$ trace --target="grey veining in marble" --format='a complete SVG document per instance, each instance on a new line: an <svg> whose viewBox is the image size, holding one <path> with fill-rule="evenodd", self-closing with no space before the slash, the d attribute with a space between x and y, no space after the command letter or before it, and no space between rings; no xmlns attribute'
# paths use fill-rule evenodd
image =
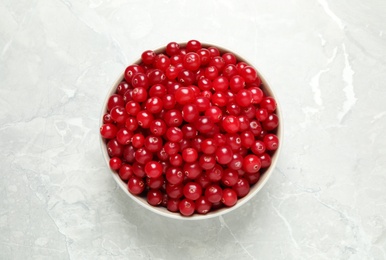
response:
<svg viewBox="0 0 386 260"><path fill-rule="evenodd" d="M386 259L386 14L386 2L382 0L358 1L307 0L287 1L208 1L68 0L54 1L24 0L2 0L0 6L0 259L183 259L285 259ZM253 201L225 216L198 222L181 222L158 216L138 206L121 191L109 174L103 160L98 141L100 111L109 87L128 64L138 58L141 51L157 48L171 41L184 41L195 39L224 46L244 56L258 68L274 88L284 113L284 135L282 155L273 176Z"/></svg>

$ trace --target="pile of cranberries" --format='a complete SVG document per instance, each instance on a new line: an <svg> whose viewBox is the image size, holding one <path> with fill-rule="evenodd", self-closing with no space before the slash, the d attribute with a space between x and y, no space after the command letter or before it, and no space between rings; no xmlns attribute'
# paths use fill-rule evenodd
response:
<svg viewBox="0 0 386 260"><path fill-rule="evenodd" d="M149 50L142 53L140 62L127 67L122 80L108 100L100 133L106 143L110 166L127 185L130 193L144 197L150 205L166 207L170 212L180 212L184 217L195 213L202 214L224 207L232 207L241 198L248 194L251 186L258 182L260 177L271 164L271 157L279 147L277 132L279 122L274 98L267 94L256 70L231 52L221 51L217 47L202 45L198 40L192 40L183 45L171 41L162 51L156 52Z"/></svg>

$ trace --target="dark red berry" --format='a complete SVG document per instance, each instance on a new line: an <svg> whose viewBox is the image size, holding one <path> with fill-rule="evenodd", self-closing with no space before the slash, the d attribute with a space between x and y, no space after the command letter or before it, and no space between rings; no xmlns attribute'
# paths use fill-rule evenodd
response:
<svg viewBox="0 0 386 260"><path fill-rule="evenodd" d="M261 167L261 162L259 157L255 155L247 155L244 159L243 164L243 168L246 172L250 173L254 173L259 171Z"/></svg>
<svg viewBox="0 0 386 260"><path fill-rule="evenodd" d="M130 193L137 195L143 192L145 188L145 184L141 177L133 176L129 179L128 184L128 189Z"/></svg>
<svg viewBox="0 0 386 260"><path fill-rule="evenodd" d="M233 206L237 203L237 199L238 200L236 191L230 188L225 188L222 193L222 198L221 200L223 204L229 207Z"/></svg>
<svg viewBox="0 0 386 260"><path fill-rule="evenodd" d="M220 186L215 184L211 184L213 185L209 185L205 190L205 197L209 202L214 203L221 201L222 197L222 190Z"/></svg>
<svg viewBox="0 0 386 260"><path fill-rule="evenodd" d="M194 201L186 198L180 201L178 206L179 210L180 213L185 216L189 216L193 214L195 210L195 205Z"/></svg>
<svg viewBox="0 0 386 260"><path fill-rule="evenodd" d="M103 125L100 128L100 133L103 138L110 139L114 138L116 136L117 132L118 131L116 126L114 124L108 123Z"/></svg>
<svg viewBox="0 0 386 260"><path fill-rule="evenodd" d="M202 188L199 183L193 182L189 182L185 184L183 189L183 193L185 197L186 198L191 200L195 200L199 198L202 194Z"/></svg>

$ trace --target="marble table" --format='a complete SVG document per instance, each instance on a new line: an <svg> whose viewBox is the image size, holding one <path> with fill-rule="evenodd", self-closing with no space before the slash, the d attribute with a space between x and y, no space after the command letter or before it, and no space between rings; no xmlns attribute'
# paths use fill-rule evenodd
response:
<svg viewBox="0 0 386 260"><path fill-rule="evenodd" d="M386 101L386 2L381 0L359 1L304 0L290 1L208 1L64 0L58 1L2 0L0 7L0 259L359 259L386 259ZM159 216L142 208L129 199L110 176L99 146L99 121L102 105L109 87L128 64L136 59L143 50L157 48L171 41L183 42L191 39L222 45L248 58L273 86L284 113L284 137L281 156L273 175L254 200L224 216L197 222L178 221Z"/></svg>

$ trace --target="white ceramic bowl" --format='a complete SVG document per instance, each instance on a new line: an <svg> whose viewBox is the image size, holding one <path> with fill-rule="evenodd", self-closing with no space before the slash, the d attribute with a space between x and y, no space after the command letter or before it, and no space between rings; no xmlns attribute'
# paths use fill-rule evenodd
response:
<svg viewBox="0 0 386 260"><path fill-rule="evenodd" d="M129 192L127 187L127 183L121 180L118 174L109 168L109 160L110 158L108 154L105 140L100 136L100 142L103 155L108 167L109 172L122 190L134 201L143 207L157 214L170 218L184 220L195 220L206 219L219 216L235 210L249 201L254 198L266 183L274 171L281 150L283 137L283 129L282 131L283 122L281 112L280 105L272 89L256 67L245 59L241 57L234 52L213 44L202 43L203 47L213 46L219 49L221 53L228 52L232 52L237 57L238 61L243 61L252 66L257 70L258 74L262 81L262 86L261 88L266 95L274 97L277 103L276 115L279 117L279 125L276 131L276 135L278 136L280 142L279 147L275 152L271 158L271 164L261 176L258 182L251 186L250 192L244 197L238 200L237 204L232 207L226 207L213 211L211 211L204 215L198 214L196 213L189 217L183 216L179 213L170 212L163 206L155 207L147 203L146 198L134 195ZM122 73L110 88L107 94L103 105L100 123L101 126L103 123L103 116L107 111L107 102L110 96L115 93L117 87L124 78L124 73ZM156 53L160 53L165 51L165 48L160 48L155 50ZM133 64L139 64L140 59L132 63ZM186 46L186 43L178 43L182 46Z"/></svg>

